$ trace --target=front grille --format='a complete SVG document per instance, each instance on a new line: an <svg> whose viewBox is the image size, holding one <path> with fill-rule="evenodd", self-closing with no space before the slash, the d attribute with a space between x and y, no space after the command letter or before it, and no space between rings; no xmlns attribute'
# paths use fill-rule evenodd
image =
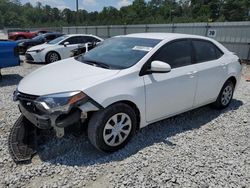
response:
<svg viewBox="0 0 250 188"><path fill-rule="evenodd" d="M25 54L27 50L25 46L18 46L18 51L19 55L25 55Z"/></svg>
<svg viewBox="0 0 250 188"><path fill-rule="evenodd" d="M19 92L18 91L17 98L19 100L25 100L32 101L36 100L39 96L34 95L26 94Z"/></svg>
<svg viewBox="0 0 250 188"><path fill-rule="evenodd" d="M19 100L21 104L28 112L38 114L42 114L40 110L38 109L37 108L35 104L34 105L34 101L40 96L31 95L22 93L19 92L17 95L17 100Z"/></svg>
<svg viewBox="0 0 250 188"><path fill-rule="evenodd" d="M33 57L29 54L27 53L26 52L25 57L27 61L34 61Z"/></svg>
<svg viewBox="0 0 250 188"><path fill-rule="evenodd" d="M38 114L39 113L38 110L33 102L28 101L24 100L20 100L20 104L29 112L34 114Z"/></svg>

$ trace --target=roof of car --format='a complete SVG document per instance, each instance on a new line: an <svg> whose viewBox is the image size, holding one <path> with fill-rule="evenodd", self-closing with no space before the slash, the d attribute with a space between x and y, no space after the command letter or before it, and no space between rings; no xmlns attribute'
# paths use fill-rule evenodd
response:
<svg viewBox="0 0 250 188"><path fill-rule="evenodd" d="M91 36L100 40L101 41L105 40L95 35L89 34L68 34L64 36L69 37L82 36Z"/></svg>
<svg viewBox="0 0 250 188"><path fill-rule="evenodd" d="M137 33L135 34L129 34L124 36L127 37L131 37L140 38L157 39L162 40L166 39L183 38L195 38L204 39L208 39L208 38L196 35L181 34L175 33Z"/></svg>
<svg viewBox="0 0 250 188"><path fill-rule="evenodd" d="M95 35L87 34L68 34L66 35L70 37L75 36L93 36Z"/></svg>

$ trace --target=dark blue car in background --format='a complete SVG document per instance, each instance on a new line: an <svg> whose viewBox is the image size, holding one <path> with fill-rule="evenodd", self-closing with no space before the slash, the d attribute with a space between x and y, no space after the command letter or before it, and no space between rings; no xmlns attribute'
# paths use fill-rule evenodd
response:
<svg viewBox="0 0 250 188"><path fill-rule="evenodd" d="M0 78L1 76L1 69L4 68L16 66L19 66L20 64L20 60L18 51L18 47L16 42L8 41L0 41Z"/></svg>

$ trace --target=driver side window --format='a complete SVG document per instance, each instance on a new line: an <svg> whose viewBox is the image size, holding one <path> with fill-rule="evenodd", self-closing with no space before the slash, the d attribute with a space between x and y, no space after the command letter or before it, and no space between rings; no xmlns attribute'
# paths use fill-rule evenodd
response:
<svg viewBox="0 0 250 188"><path fill-rule="evenodd" d="M171 42L163 46L156 54L153 59L153 61L158 60L158 61L162 61L168 63L171 67L172 69L180 67L187 66L192 64L192 49L191 44L189 40L180 40L172 42Z"/></svg>
<svg viewBox="0 0 250 188"><path fill-rule="evenodd" d="M71 37L67 39L63 42L64 45L65 42L69 42L70 45L77 44L81 43L79 42L80 38L81 37L76 36L78 37Z"/></svg>

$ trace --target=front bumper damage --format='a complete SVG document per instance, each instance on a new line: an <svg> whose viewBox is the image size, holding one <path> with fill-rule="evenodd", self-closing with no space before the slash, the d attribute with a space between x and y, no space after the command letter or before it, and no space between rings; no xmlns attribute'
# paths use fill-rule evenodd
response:
<svg viewBox="0 0 250 188"><path fill-rule="evenodd" d="M19 108L21 115L16 122L12 128L9 137L9 147L10 153L12 157L16 163L21 162L30 161L32 157L36 152L37 140L37 134L36 134L39 129L54 129L57 137L62 138L65 133L65 128L75 124L79 122L84 123L87 118L89 112L97 111L102 108L100 105L88 97L84 103L71 109L67 114L60 112L50 114L42 112L34 106L34 102L38 96L34 96L21 93L20 92L17 98L19 102Z"/></svg>
<svg viewBox="0 0 250 188"><path fill-rule="evenodd" d="M22 114L15 123L11 130L8 141L9 149L10 154L15 162L17 163L26 162L30 161L32 157L36 152L37 144L37 139L36 141L37 135L37 128L32 125Z"/></svg>

